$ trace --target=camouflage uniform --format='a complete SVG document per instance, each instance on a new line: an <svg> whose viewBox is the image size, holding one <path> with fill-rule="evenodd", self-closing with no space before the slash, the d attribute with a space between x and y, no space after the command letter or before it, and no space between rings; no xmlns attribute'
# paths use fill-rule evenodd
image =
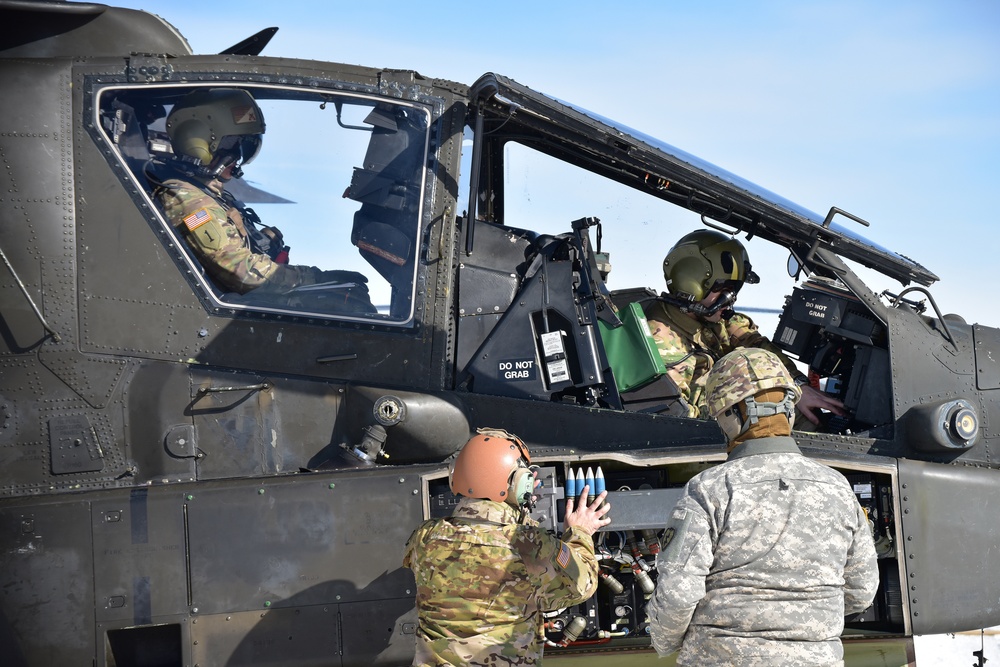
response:
<svg viewBox="0 0 1000 667"><path fill-rule="evenodd" d="M877 558L868 521L845 477L803 456L791 436L780 436L753 439L736 446L725 463L692 477L674 509L663 538L664 548L657 558L658 585L647 607L654 647L662 657L680 648L677 666L825 666L842 664L843 651L840 639L845 615L862 611L872 603L878 584Z"/></svg>
<svg viewBox="0 0 1000 667"><path fill-rule="evenodd" d="M535 525L529 517L526 524L517 524L518 510L509 505L488 500L463 498L450 518L426 521L414 531L407 543L403 564L414 571L417 588L418 629L414 665L540 665L543 649L542 612L576 605L591 597L596 590L598 570L592 538L579 528L570 527L561 541Z"/></svg>
<svg viewBox="0 0 1000 667"><path fill-rule="evenodd" d="M764 336L749 317L739 313L734 314L730 319L715 323L704 322L691 317L674 306L657 301L646 312L651 332L670 379L674 382L688 406L690 417L710 419L706 407L705 378L717 359L739 347L759 347L775 353L794 377L801 375L794 362Z"/></svg>
<svg viewBox="0 0 1000 667"><path fill-rule="evenodd" d="M203 186L217 196L211 196L197 184L176 178L165 181L157 193L171 224L180 231L211 278L222 289L243 294L265 285L270 289L284 291L299 285L322 282L324 272L315 267L289 265L276 263L266 254L254 253L251 249L241 214L236 208L227 206L222 198L223 184L217 180L208 181Z"/></svg>

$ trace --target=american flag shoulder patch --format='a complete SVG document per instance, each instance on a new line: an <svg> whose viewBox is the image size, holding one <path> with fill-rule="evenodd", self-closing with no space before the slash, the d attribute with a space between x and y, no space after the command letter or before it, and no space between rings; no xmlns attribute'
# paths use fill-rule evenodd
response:
<svg viewBox="0 0 1000 667"><path fill-rule="evenodd" d="M210 220L211 216L207 209L203 208L194 212L183 218L183 220L188 230L193 231Z"/></svg>
<svg viewBox="0 0 1000 667"><path fill-rule="evenodd" d="M569 564L571 555L570 548L564 543L562 543L559 553L556 559L557 562L561 567L566 568Z"/></svg>

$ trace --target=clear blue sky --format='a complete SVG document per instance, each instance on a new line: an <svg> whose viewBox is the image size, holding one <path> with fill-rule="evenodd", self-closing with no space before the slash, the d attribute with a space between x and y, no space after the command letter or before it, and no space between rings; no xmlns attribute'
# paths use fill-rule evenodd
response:
<svg viewBox="0 0 1000 667"><path fill-rule="evenodd" d="M155 12L181 30L197 53L216 53L267 26L281 28L263 54L417 70L427 76L471 83L485 71L494 71L666 141L822 214L835 205L873 223L861 234L926 266L942 279L930 289L942 311L960 313L970 322L1000 326L994 272L1000 248L1000 215L992 205L1000 157L1000 2L976 1L792 2L536 2L340 3L129 0L121 5ZM764 274L764 283L743 291L740 304L777 307L791 288L781 266ZM612 263L650 266L647 285L660 289L659 264L667 248L612 248ZM750 245L755 267L780 261ZM899 290L898 282L881 286Z"/></svg>

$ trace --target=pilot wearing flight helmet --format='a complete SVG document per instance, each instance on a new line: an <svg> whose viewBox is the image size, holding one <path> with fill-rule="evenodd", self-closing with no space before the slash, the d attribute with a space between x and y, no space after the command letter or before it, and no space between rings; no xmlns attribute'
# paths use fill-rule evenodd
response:
<svg viewBox="0 0 1000 667"><path fill-rule="evenodd" d="M252 161L260 151L265 124L260 108L249 93L241 89L205 88L190 92L175 105L165 121L174 154L173 158L155 168L152 178L157 185L155 192L169 220L184 238L213 281L224 290L244 294L254 290L285 291L301 285L331 282L356 283L350 290L350 302L360 312L375 312L368 298L365 275L351 271L324 271L315 267L289 264L281 233L272 227L257 227L260 221L256 214L224 189L229 180L242 177L242 167Z"/></svg>
<svg viewBox="0 0 1000 667"><path fill-rule="evenodd" d="M716 360L739 347L761 348L775 354L793 377L802 392L798 405L799 412L814 425L820 422L816 411L821 408L839 415L845 414L845 408L840 401L813 388L791 359L761 333L749 317L731 309L744 282L756 283L760 280L752 270L746 250L739 240L716 231L697 230L680 238L664 258L663 267L668 293L645 308L652 335L669 376L687 404L689 417L708 419L705 389L706 378Z"/></svg>

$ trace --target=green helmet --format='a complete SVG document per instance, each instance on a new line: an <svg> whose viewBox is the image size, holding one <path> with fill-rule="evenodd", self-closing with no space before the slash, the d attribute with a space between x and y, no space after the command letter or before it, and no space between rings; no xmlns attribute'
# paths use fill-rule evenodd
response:
<svg viewBox="0 0 1000 667"><path fill-rule="evenodd" d="M757 422L759 417L784 413L792 424L794 420L795 404L801 396L801 391L786 368L775 354L762 348L739 348L716 361L707 376L705 389L709 414L718 421L731 440ZM759 393L771 389L784 389L785 398L778 403L757 401L753 398ZM732 410L742 402L746 403L747 421L743 422L738 410Z"/></svg>
<svg viewBox="0 0 1000 667"><path fill-rule="evenodd" d="M240 166L251 162L260 150L262 135L265 131L264 119L259 107L249 92L239 89L215 88L195 90L183 97L173 108L166 120L166 128L175 154L195 159L203 166L219 165L221 157L230 157L229 161L220 165L219 173L229 162L238 162Z"/></svg>
<svg viewBox="0 0 1000 667"><path fill-rule="evenodd" d="M745 282L755 283L759 280L753 272L746 252L740 241L716 231L706 230L697 230L682 237L668 253L663 262L664 275L670 294L696 302L702 301L714 289L718 289L729 283L735 292Z"/></svg>

